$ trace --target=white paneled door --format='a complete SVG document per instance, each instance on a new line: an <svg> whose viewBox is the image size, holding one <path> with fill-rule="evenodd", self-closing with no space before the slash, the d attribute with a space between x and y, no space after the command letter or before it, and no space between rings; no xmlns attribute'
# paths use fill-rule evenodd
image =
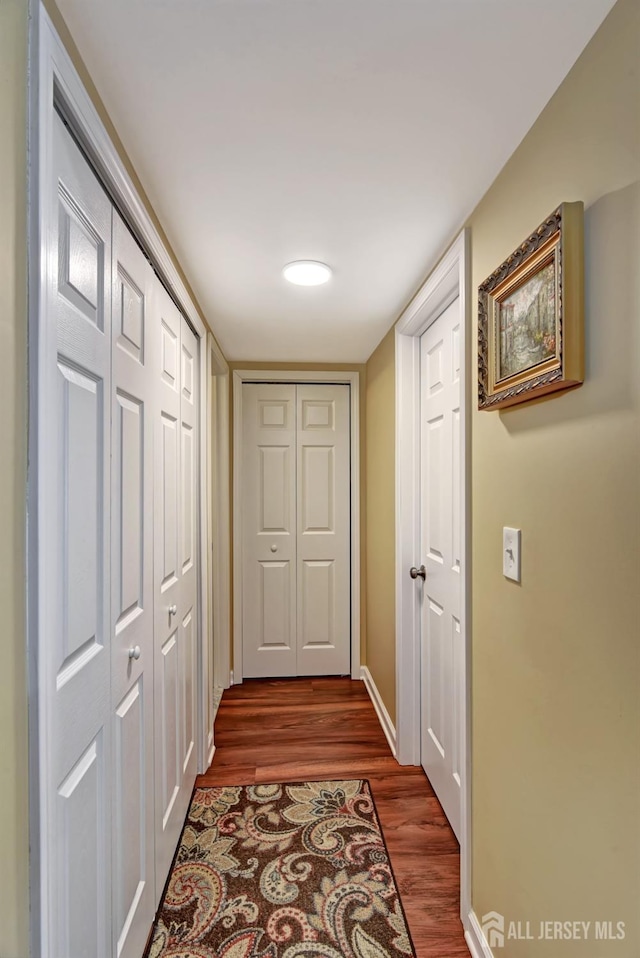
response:
<svg viewBox="0 0 640 958"><path fill-rule="evenodd" d="M153 769L153 653L154 607L153 584L153 432L155 377L158 364L158 337L155 330L154 301L155 277L151 267L117 212L113 212L112 303L111 474L111 612L112 616L111 655L111 695L113 718L113 768L111 778L113 801L113 865L112 898L114 938L118 958L137 958L142 953L155 910L154 840Z"/></svg>
<svg viewBox="0 0 640 958"><path fill-rule="evenodd" d="M242 600L243 676L272 676L346 674L350 668L350 460L349 389L348 385L247 383L243 384Z"/></svg>
<svg viewBox="0 0 640 958"><path fill-rule="evenodd" d="M200 613L198 599L199 351L197 338L165 290L60 118L55 117L53 131L54 178L50 198L56 210L45 261L48 286L43 311L45 333L39 342L39 531L41 758L43 953L49 958L138 958L142 954L182 827L196 774L196 673Z"/></svg>
<svg viewBox="0 0 640 958"><path fill-rule="evenodd" d="M155 564L155 650L154 654L156 847L156 897L159 897L176 848L196 774L195 733L195 666L196 596L195 551L197 544L195 517L196 493L196 398L197 384L196 339L164 288L156 287L156 307L160 336L156 377L155 468Z"/></svg>
<svg viewBox="0 0 640 958"><path fill-rule="evenodd" d="M53 130L56 179L52 192L57 201L57 236L51 237L48 302L56 328L55 353L40 356L41 368L46 369L50 403L46 409L55 467L47 477L43 498L43 553L51 565L43 569L49 616L44 623L48 637L39 669L46 684L48 752L47 823L51 833L49 872L51 954L109 956L111 939L111 832L112 810L110 775L113 749L110 692L110 468L111 245L112 213L110 201L85 163L58 117Z"/></svg>
<svg viewBox="0 0 640 958"><path fill-rule="evenodd" d="M456 299L423 334L420 341L421 367L421 552L425 577L421 592L421 762L456 835L460 836L461 806L461 780L460 757L462 697L464 693L464 653L461 637L461 507L462 503L460 410L460 303Z"/></svg>

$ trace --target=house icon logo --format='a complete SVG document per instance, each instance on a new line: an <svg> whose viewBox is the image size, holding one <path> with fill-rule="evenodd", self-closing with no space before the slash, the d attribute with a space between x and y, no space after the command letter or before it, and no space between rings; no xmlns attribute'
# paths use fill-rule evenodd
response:
<svg viewBox="0 0 640 958"><path fill-rule="evenodd" d="M505 920L503 915L494 911L483 915L481 927L486 940L490 948L500 948L504 946L504 938Z"/></svg>

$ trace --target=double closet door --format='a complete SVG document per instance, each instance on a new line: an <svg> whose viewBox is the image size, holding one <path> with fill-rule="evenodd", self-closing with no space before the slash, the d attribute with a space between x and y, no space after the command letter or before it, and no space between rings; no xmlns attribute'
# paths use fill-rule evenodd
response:
<svg viewBox="0 0 640 958"><path fill-rule="evenodd" d="M43 900L49 903L42 933L49 957L140 958L179 837L196 771L195 716L197 605L196 548L198 343L58 116L54 131L55 178L51 199L57 206L57 236L50 236L46 314L55 331L40 347L41 391L40 424L45 460L56 465L41 481L40 577L46 612L41 622L40 665L46 733L43 783Z"/></svg>
<svg viewBox="0 0 640 958"><path fill-rule="evenodd" d="M242 598L243 676L248 677L347 674L350 670L350 443L349 385L246 383L242 387Z"/></svg>

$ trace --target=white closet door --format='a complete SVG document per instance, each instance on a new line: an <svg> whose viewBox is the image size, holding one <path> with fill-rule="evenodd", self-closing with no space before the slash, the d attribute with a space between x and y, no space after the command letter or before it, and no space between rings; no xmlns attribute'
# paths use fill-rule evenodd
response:
<svg viewBox="0 0 640 958"><path fill-rule="evenodd" d="M196 639L199 627L198 612L198 564L197 560L199 537L197 518L199 459L199 379L198 340L183 316L181 322L181 412L180 527L179 566L181 578L181 590L179 612L182 652L181 660L182 718L180 746L180 757L183 780L182 791L183 819L186 813L196 774Z"/></svg>
<svg viewBox="0 0 640 958"><path fill-rule="evenodd" d="M349 387L345 385L310 385L297 385L297 675L347 674L350 670L350 492Z"/></svg>
<svg viewBox="0 0 640 958"><path fill-rule="evenodd" d="M334 385L250 384L243 384L243 585L243 675L271 677L349 673L350 664L350 511L349 386Z"/></svg>
<svg viewBox="0 0 640 958"><path fill-rule="evenodd" d="M243 648L243 676L248 677L292 676L297 674L296 623L296 386L291 384L243 384L243 510L242 523L243 562L242 605Z"/></svg>
<svg viewBox="0 0 640 958"><path fill-rule="evenodd" d="M197 382L194 339L173 302L161 286L156 284L156 312L160 338L159 363L156 375L156 400L154 492L154 552L155 606L154 665L156 844L156 900L160 897L177 844L195 777L194 723L196 599L195 548L195 417Z"/></svg>
<svg viewBox="0 0 640 958"><path fill-rule="evenodd" d="M112 398L112 493L111 497L112 651L113 766L111 780L113 797L113 867L112 894L115 953L119 958L138 958L142 954L155 911L153 766L153 441L154 391L158 358L159 330L153 311L153 285L156 280L150 265L116 211L113 215Z"/></svg>
<svg viewBox="0 0 640 958"><path fill-rule="evenodd" d="M54 311L57 333L56 354L40 355L43 397L39 430L57 451L55 466L41 485L43 608L40 673L48 709L42 749L47 750L49 776L44 800L47 856L43 861L49 885L48 955L106 958L112 954L111 901L111 775L112 759L110 678L110 468L111 247L112 205L57 115L54 120L54 167L57 181L51 187L58 206L58 234L49 238L49 307Z"/></svg>

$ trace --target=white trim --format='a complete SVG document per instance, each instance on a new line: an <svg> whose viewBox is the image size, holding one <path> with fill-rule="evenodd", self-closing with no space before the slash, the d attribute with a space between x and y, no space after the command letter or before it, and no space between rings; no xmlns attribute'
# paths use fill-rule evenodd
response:
<svg viewBox="0 0 640 958"><path fill-rule="evenodd" d="M351 484L351 678L360 679L360 454L360 374L356 371L264 370L238 369L233 372L233 564L234 577L233 598L234 621L233 638L233 680L239 685L242 681L242 567L241 534L242 525L241 486L241 469L242 383L247 382L283 382L292 383L319 382L350 385L350 436Z"/></svg>
<svg viewBox="0 0 640 958"><path fill-rule="evenodd" d="M466 929L469 922L471 891L471 761L470 738L471 696L470 535L470 432L471 384L469 352L470 304L468 293L470 276L469 231L465 229L456 239L399 319L395 330L396 360L396 656L397 714L397 757L401 764L420 764L420 631L418 594L407 570L418 562L420 518L419 503L420 444L419 425L420 365L419 358L420 336L457 297L460 302L461 340L463 345L461 423L461 467L464 477L464 493L461 508L461 526L464 530L461 561L461 585L462 593L461 628L465 651L465 694L463 698L461 765L463 771L461 821L461 917Z"/></svg>
<svg viewBox="0 0 640 958"><path fill-rule="evenodd" d="M199 717L196 730L196 764L198 773L203 774L211 764L207 760L212 740L212 730L208 729L209 663L205 639L209 634L212 611L209 607L208 577L210 572L208 535L209 521L208 517L209 507L207 459L207 442L209 429L208 382L208 357L206 333L204 326L198 340L200 373L199 378L199 427L200 439L198 453L199 491L197 510L197 529L200 572L198 585L199 601L199 618L200 628L196 651L197 663L197 673L196 677L197 689L196 713Z"/></svg>
<svg viewBox="0 0 640 958"><path fill-rule="evenodd" d="M361 666L361 676L375 710L381 726L394 757L396 756L396 729L383 701L372 675L367 666Z"/></svg>
<svg viewBox="0 0 640 958"><path fill-rule="evenodd" d="M470 910L467 921L465 924L465 940L473 958L494 958L494 955L487 941L475 911Z"/></svg>
<svg viewBox="0 0 640 958"><path fill-rule="evenodd" d="M230 468L229 389L229 373L228 366L213 336L209 333L208 342L210 366L209 386L216 391L215 449L212 449L213 460L210 464L209 489L212 493L213 523L212 573L214 602L213 615L213 678L215 686L226 690L230 684L230 649L231 633L230 610L230 496L229 473Z"/></svg>
<svg viewBox="0 0 640 958"><path fill-rule="evenodd" d="M234 685L235 683L234 675L234 671L230 669L229 677L230 687Z"/></svg>
<svg viewBox="0 0 640 958"><path fill-rule="evenodd" d="M31 455L28 482L28 632L29 656L31 777L30 814L31 947L32 953L48 957L51 944L47 938L55 891L49 887L49 847L55 839L54 812L46 788L51 751L46 661L47 649L40 648L40 621L46 621L55 598L41 571L48 560L39 544L49 522L42 495L47 469L55 454L55 436L41 434L42 404L51 392L51 373L43 359L55 348L55 327L46 316L47 286L51 269L47 250L56 219L55 197L49 197L53 166L52 156L54 101L63 104L65 117L111 193L119 209L131 225L200 341L200 441L207 431L206 380L207 350L202 347L207 330L189 293L118 154L47 13L40 0L31 0L29 55L30 110L28 156L29 258L29 379L30 398L29 439ZM199 512L199 616L197 744L199 765L203 768L208 744L203 712L201 640L208 627L206 589L206 487L205 444L200 451Z"/></svg>

